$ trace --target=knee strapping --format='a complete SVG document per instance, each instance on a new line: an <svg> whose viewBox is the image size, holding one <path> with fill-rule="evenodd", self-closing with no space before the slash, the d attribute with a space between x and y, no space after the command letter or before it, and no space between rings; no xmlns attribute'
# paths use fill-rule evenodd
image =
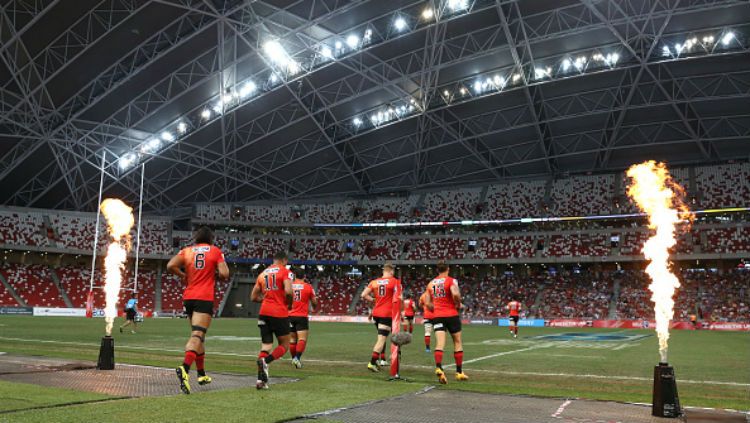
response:
<svg viewBox="0 0 750 423"><path fill-rule="evenodd" d="M207 328L197 325L191 325L192 332L193 331L199 331L205 333L203 334L207 333Z"/></svg>
<svg viewBox="0 0 750 423"><path fill-rule="evenodd" d="M196 335L191 335L191 337L199 339L202 342L200 343L204 343L205 342L205 338L204 336Z"/></svg>
<svg viewBox="0 0 750 423"><path fill-rule="evenodd" d="M390 333L390 331L388 330L382 329L378 329L378 335L384 336L387 337Z"/></svg>

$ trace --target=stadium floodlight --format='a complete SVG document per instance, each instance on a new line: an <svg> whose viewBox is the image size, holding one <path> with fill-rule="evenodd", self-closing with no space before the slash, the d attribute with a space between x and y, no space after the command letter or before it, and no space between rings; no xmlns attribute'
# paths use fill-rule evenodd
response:
<svg viewBox="0 0 750 423"><path fill-rule="evenodd" d="M233 100L234 96L230 93L227 93L222 96L222 100L221 100L223 104L227 104L231 102Z"/></svg>
<svg viewBox="0 0 750 423"><path fill-rule="evenodd" d="M708 35L710 36L704 36L702 39L703 44L712 44L714 41L714 36L712 35Z"/></svg>
<svg viewBox="0 0 750 423"><path fill-rule="evenodd" d="M461 86L460 91L459 89L461 95L466 95L467 93L467 92L466 88L462 87Z"/></svg>
<svg viewBox="0 0 750 423"><path fill-rule="evenodd" d="M534 69L535 79L542 79L551 75L551 68L547 67L548 68L536 68Z"/></svg>
<svg viewBox="0 0 750 423"><path fill-rule="evenodd" d="M239 96L242 98L246 98L256 91L257 87L255 83L252 81L246 81L242 86L239 91Z"/></svg>
<svg viewBox="0 0 750 423"><path fill-rule="evenodd" d="M335 49L337 50L341 50L343 47L343 45L341 41L336 41L335 44Z"/></svg>
<svg viewBox="0 0 750 423"><path fill-rule="evenodd" d="M565 58L562 63L562 70L566 72L571 68L572 64L571 60L567 58Z"/></svg>
<svg viewBox="0 0 750 423"><path fill-rule="evenodd" d="M394 28L398 31L402 31L406 29L407 27L407 23L405 19L401 16L398 16L395 20L393 24Z"/></svg>
<svg viewBox="0 0 750 423"><path fill-rule="evenodd" d="M447 89L443 91L444 98L445 96L446 98L450 96L450 93Z"/></svg>
<svg viewBox="0 0 750 423"><path fill-rule="evenodd" d="M584 56L579 56L579 57L575 59L574 63L573 63L577 70L580 71L584 68L586 63L587 63L587 58Z"/></svg>
<svg viewBox="0 0 750 423"><path fill-rule="evenodd" d="M499 75L495 75L493 79L494 84L497 88L501 89L505 87L507 81L506 80L503 76Z"/></svg>
<svg viewBox="0 0 750 423"><path fill-rule="evenodd" d="M434 12L432 8L428 7L424 9L421 15L424 20L431 20L434 16Z"/></svg>
<svg viewBox="0 0 750 423"><path fill-rule="evenodd" d="M201 113L201 117L206 120L210 119L211 115L211 111L208 109L204 109Z"/></svg>
<svg viewBox="0 0 750 423"><path fill-rule="evenodd" d="M289 57L286 51L283 47L278 41L274 40L270 40L265 43L263 47L264 51L271 61L279 65L285 66L289 60Z"/></svg>
<svg viewBox="0 0 750 423"><path fill-rule="evenodd" d="M325 271L324 270L324 267L322 265L318 265L316 266L318 271L321 272Z"/></svg>
<svg viewBox="0 0 750 423"><path fill-rule="evenodd" d="M614 66L619 60L619 54L617 53L610 53L612 54L607 54L604 59L605 64L609 65L610 66Z"/></svg>
<svg viewBox="0 0 750 423"><path fill-rule="evenodd" d="M151 139L142 144L140 149L142 153L147 154L156 152L161 146L161 140L158 138L151 138Z"/></svg>
<svg viewBox="0 0 750 423"><path fill-rule="evenodd" d="M512 75L512 80L514 83L521 79L521 75L520 73L516 73Z"/></svg>
<svg viewBox="0 0 750 423"><path fill-rule="evenodd" d="M187 125L186 123L181 121L181 122L178 123L177 128L179 133L181 134L185 134L187 131Z"/></svg>
<svg viewBox="0 0 750 423"><path fill-rule="evenodd" d="M334 55L333 56L333 52L330 47L329 47L325 45L321 47L320 53L322 57L329 59L333 59Z"/></svg>
<svg viewBox="0 0 750 423"><path fill-rule="evenodd" d="M723 35L722 40L721 38L722 45L727 46L728 46L735 37L735 36L734 32L730 31Z"/></svg>
<svg viewBox="0 0 750 423"><path fill-rule="evenodd" d="M165 131L161 133L161 139L167 142L171 142L175 140L175 136L171 133L167 131Z"/></svg>
<svg viewBox="0 0 750 423"><path fill-rule="evenodd" d="M363 122L362 121L359 117L355 117L353 120L353 124L357 127L361 126Z"/></svg>
<svg viewBox="0 0 750 423"><path fill-rule="evenodd" d="M666 45L662 47L662 55L665 57L671 57L671 52L670 48Z"/></svg>
<svg viewBox="0 0 750 423"><path fill-rule="evenodd" d="M468 9L469 5L469 4L468 0L448 0L447 5L450 10L454 12L457 12Z"/></svg>
<svg viewBox="0 0 750 423"><path fill-rule="evenodd" d="M133 164L135 163L136 159L136 155L133 153L128 153L120 158L118 161L118 164L121 170L124 170L128 168Z"/></svg>
<svg viewBox="0 0 750 423"><path fill-rule="evenodd" d="M352 49L356 49L359 45L360 39L359 41L359 37L353 34L351 34L346 38L346 42L348 46Z"/></svg>
<svg viewBox="0 0 750 423"><path fill-rule="evenodd" d="M683 47L680 43L676 43L674 46L674 50L676 55L677 55L678 57L681 52Z"/></svg>
<svg viewBox="0 0 750 423"><path fill-rule="evenodd" d="M278 82L278 77L276 73L272 73L270 79L272 83L274 83Z"/></svg>
<svg viewBox="0 0 750 423"><path fill-rule="evenodd" d="M372 35L372 30L368 28L369 29L365 30L363 38L363 43L368 43L371 41Z"/></svg>
<svg viewBox="0 0 750 423"><path fill-rule="evenodd" d="M475 92L477 93L481 93L482 91L482 82L478 80L474 82L473 87Z"/></svg>

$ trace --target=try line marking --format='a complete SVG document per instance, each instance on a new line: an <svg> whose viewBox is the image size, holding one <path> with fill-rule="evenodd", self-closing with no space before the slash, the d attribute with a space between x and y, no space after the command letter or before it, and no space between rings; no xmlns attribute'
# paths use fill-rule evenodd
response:
<svg viewBox="0 0 750 423"><path fill-rule="evenodd" d="M653 382L652 378L632 376L556 373L512 371L481 369L471 369L472 372L520 376L563 377L590 379L600 379L646 381ZM0 340L36 343L42 343L62 345L82 346L99 348L101 344L78 342L4 337L0 336ZM743 387L750 387L750 383L723 381L705 381L680 379L678 383L721 385ZM184 349L172 349L119 345L115 348L128 350L183 353ZM305 359L306 362L318 363L334 365L339 364L361 366L363 362L343 360L333 360ZM257 352L245 353L247 354L216 351L210 351L211 355L249 358L252 362L257 356ZM523 349L507 351L464 361L464 364L529 350L533 347L523 348ZM403 364L403 368L426 369L433 369L433 366ZM533 349L542 348L547 345L534 346ZM444 367L454 366L451 364Z"/></svg>

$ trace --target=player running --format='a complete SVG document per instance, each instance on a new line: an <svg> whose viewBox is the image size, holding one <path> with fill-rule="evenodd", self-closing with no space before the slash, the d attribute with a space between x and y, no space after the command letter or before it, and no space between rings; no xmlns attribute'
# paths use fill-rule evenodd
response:
<svg viewBox="0 0 750 423"><path fill-rule="evenodd" d="M315 312L318 309L319 303L312 285L302 279L295 279L292 285L293 295L293 303L289 318L290 322L290 332L291 337L290 348L290 353L292 357L292 363L297 369L302 368L301 357L305 350L308 337L309 325L309 308L311 303Z"/></svg>
<svg viewBox="0 0 750 423"><path fill-rule="evenodd" d="M434 312L426 307L426 302L427 290L420 297L419 302L419 306L422 310L423 321L424 327L424 332L425 352L430 354L431 336L433 329L432 320L434 317Z"/></svg>
<svg viewBox="0 0 750 423"><path fill-rule="evenodd" d="M366 301L376 303L371 313L377 329L377 339L373 349L371 359L367 367L371 372L380 372L380 366L386 365L385 356L385 351L387 339L392 329L393 315L393 307L403 307L401 288L401 282L394 277L394 267L391 263L386 263L383 268L383 274L381 278L372 280L362 293L361 298Z"/></svg>
<svg viewBox="0 0 750 423"><path fill-rule="evenodd" d="M463 307L458 282L453 278L449 276L449 266L443 260L437 263L438 276L428 284L425 300L427 308L433 310L435 318L431 319L436 338L436 344L434 354L436 366L435 372L441 384L447 384L447 379L442 367L443 349L445 345L445 331L450 332L454 346L454 356L456 368L455 380L464 381L470 379L462 372L463 354L461 335L461 322L458 311Z"/></svg>
<svg viewBox="0 0 750 423"><path fill-rule="evenodd" d="M135 320L137 313L137 297L134 292L129 300L128 300L124 309L126 316L126 322L122 325L119 328L120 333L123 333L123 328L124 328L132 324L133 328L130 333L135 334L137 329L137 324Z"/></svg>
<svg viewBox="0 0 750 423"><path fill-rule="evenodd" d="M251 294L251 301L262 303L259 314L258 320L261 336L261 350L257 359L258 371L258 376L256 384L256 389L268 389L268 382L269 378L268 365L272 362L282 357L290 347L290 332L289 311L292 307L293 292L292 287L292 282L295 278L293 273L286 268L288 261L287 253L279 252L274 255L273 264L265 269L258 277ZM272 351L274 334L278 341L278 346Z"/></svg>
<svg viewBox="0 0 750 423"><path fill-rule="evenodd" d="M408 330L409 333L413 333L413 326L415 315L416 308L416 304L412 298L411 293L408 293L404 302L404 316L405 320L404 325L404 330Z"/></svg>
<svg viewBox="0 0 750 423"><path fill-rule="evenodd" d="M183 393L190 394L189 373L191 365L195 361L197 368L199 385L211 384L212 378L205 373L205 336L210 325L213 314L215 281L215 275L217 271L220 279L225 280L229 279L229 270L221 250L213 245L214 235L210 228L202 226L194 234L194 245L184 248L168 262L167 267L168 271L186 281L187 286L183 294L184 308L191 326L191 335L185 347L185 357L182 365L176 368L177 376L180 382L180 387Z"/></svg>
<svg viewBox="0 0 750 423"><path fill-rule="evenodd" d="M507 305L505 308L509 311L509 326L511 335L515 338L517 338L518 332L518 328L519 314L522 307L522 304L513 298Z"/></svg>

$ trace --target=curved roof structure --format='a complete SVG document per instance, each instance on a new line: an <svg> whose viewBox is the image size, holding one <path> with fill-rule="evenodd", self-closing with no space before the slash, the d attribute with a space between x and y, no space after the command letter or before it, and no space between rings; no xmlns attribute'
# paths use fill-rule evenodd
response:
<svg viewBox="0 0 750 423"><path fill-rule="evenodd" d="M105 193L137 202L142 163L145 167L145 210L168 212L195 202L299 199L335 195L362 195L443 186L619 170L636 161L653 158L675 165L747 159L750 133L750 3L744 0L437 0L427 1L389 0L3 0L0 15L0 195L6 205L93 210L96 204L103 158Z"/></svg>

